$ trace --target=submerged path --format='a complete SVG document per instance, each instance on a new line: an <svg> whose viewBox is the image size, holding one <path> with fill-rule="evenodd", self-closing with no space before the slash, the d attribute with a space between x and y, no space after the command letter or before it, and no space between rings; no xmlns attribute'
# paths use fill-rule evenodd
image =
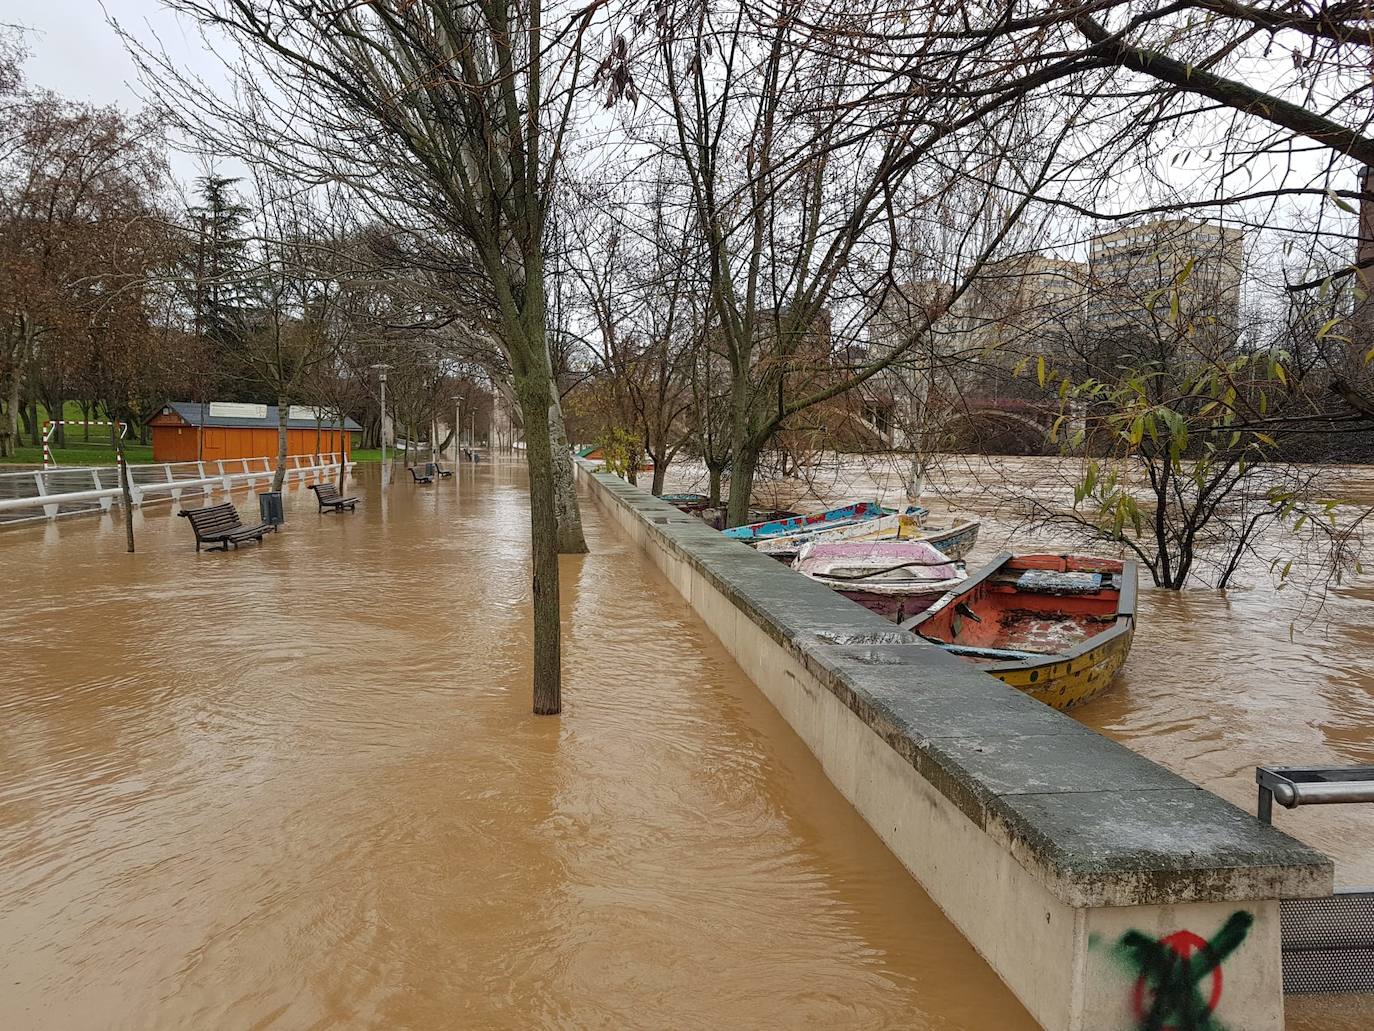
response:
<svg viewBox="0 0 1374 1031"><path fill-rule="evenodd" d="M195 555L187 526L163 506L142 514L137 557L123 555L120 528L107 517L5 530L0 547L0 1026L8 1029L413 1027L1033 1028L1021 1007L824 777L817 763L674 591L588 504L589 557L564 558L565 714L556 720L528 715L527 501L523 468L499 463L430 489L396 481L382 504L375 466L361 475L365 502L354 516L318 516L308 494L288 493L288 526L258 549Z"/></svg>

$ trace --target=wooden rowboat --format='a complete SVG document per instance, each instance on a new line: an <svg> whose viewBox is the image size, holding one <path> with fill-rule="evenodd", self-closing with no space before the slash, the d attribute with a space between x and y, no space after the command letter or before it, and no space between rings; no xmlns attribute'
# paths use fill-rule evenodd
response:
<svg viewBox="0 0 1374 1031"><path fill-rule="evenodd" d="M855 602L896 622L923 612L944 594L961 586L965 578L962 564L951 561L931 544L917 541L822 541L804 544L792 567Z"/></svg>
<svg viewBox="0 0 1374 1031"><path fill-rule="evenodd" d="M946 521L932 522L926 509L916 507L918 511L914 515L910 509L898 517L897 524L894 530L862 534L854 539L861 540L879 540L924 541L933 545L951 560L965 559L977 543L982 521L977 517L949 517Z"/></svg>
<svg viewBox="0 0 1374 1031"><path fill-rule="evenodd" d="M699 493L675 493L660 495L660 500L667 502L682 511L691 514L698 514L710 506L710 500L707 495Z"/></svg>
<svg viewBox="0 0 1374 1031"><path fill-rule="evenodd" d="M871 541L887 540L898 541L924 541L933 545L951 560L964 559L977 543L981 521L975 517L931 524L928 510L920 506L910 506L899 513L894 511L875 520L795 533L760 541L756 546L758 550L782 561L793 562L804 544L812 542L848 540Z"/></svg>
<svg viewBox="0 0 1374 1031"><path fill-rule="evenodd" d="M888 515L895 514L893 510L884 508L876 502L857 502L822 512L756 522L723 530L724 535L753 544L763 540L808 530L831 529L869 521Z"/></svg>
<svg viewBox="0 0 1374 1031"><path fill-rule="evenodd" d="M918 506L912 506L900 512L890 508L883 508L877 518L840 520L802 526L785 533L753 542L756 550L790 564L794 562L805 544L822 541L835 542L851 539L875 539L886 534L895 534L901 518L921 521L928 511Z"/></svg>
<svg viewBox="0 0 1374 1031"><path fill-rule="evenodd" d="M798 517L798 513L786 510L767 510L751 508L748 513L749 525L778 521ZM727 509L722 508L704 508L694 513L714 529L724 531L727 519Z"/></svg>
<svg viewBox="0 0 1374 1031"><path fill-rule="evenodd" d="M919 616L901 625L1044 703L1063 710L1088 700L1107 688L1127 658L1134 630L1137 570L1135 561L1068 555L1013 555L1005 552Z"/></svg>

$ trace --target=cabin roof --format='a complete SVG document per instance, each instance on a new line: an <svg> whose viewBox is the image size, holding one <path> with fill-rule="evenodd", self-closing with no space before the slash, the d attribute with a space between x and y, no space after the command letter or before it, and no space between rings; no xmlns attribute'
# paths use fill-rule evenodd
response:
<svg viewBox="0 0 1374 1031"><path fill-rule="evenodd" d="M253 428L276 429L278 425L278 407L274 405L244 405L221 402L208 402L204 406L199 402L169 401L162 407L160 415L174 414L190 425L217 428ZM313 416L303 418L294 405L289 413L288 429L315 429L317 422ZM339 429L337 418L325 418L318 423L321 429ZM343 428L354 433L363 428L351 418L345 417Z"/></svg>

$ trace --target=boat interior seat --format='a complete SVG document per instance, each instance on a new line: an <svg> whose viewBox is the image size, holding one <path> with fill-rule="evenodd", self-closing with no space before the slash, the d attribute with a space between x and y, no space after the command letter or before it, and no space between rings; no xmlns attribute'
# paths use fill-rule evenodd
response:
<svg viewBox="0 0 1374 1031"><path fill-rule="evenodd" d="M1016 585L1019 590L1058 595L1096 593L1103 588L1103 574L1094 572L1062 572L1051 570L1032 569L1026 571L1018 578Z"/></svg>

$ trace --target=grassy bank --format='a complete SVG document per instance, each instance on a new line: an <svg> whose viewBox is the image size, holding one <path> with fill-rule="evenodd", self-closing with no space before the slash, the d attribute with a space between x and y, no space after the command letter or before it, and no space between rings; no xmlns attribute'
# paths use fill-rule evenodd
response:
<svg viewBox="0 0 1374 1031"><path fill-rule="evenodd" d="M90 441L83 439L86 431L80 421L82 417L78 402L66 402L62 418L70 422L65 428L68 445L64 447L53 446L52 450L54 459L59 466L103 465L115 465L114 449L109 444L109 427L92 424L90 428ZM42 445L23 444L13 456L0 458L0 465L41 465L43 461ZM130 464L146 464L152 462L152 447L126 440L125 451ZM45 407L38 405L38 416L40 423L50 417ZM101 421L102 416L93 417L93 423ZM21 437L27 439L21 424Z"/></svg>
<svg viewBox="0 0 1374 1031"><path fill-rule="evenodd" d="M71 466L94 465L107 466L116 464L114 449L107 443L89 442L74 440L70 447L52 447L53 458L58 466ZM18 448L14 455L0 459L0 465L41 465L43 461L42 446L25 445ZM129 464L147 464L153 461L151 446L128 442L124 447Z"/></svg>

